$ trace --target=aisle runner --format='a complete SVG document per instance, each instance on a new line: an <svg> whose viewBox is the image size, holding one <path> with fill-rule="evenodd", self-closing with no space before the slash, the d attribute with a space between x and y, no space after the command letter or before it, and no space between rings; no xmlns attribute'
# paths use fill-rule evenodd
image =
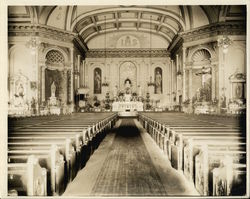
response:
<svg viewBox="0 0 250 199"><path fill-rule="evenodd" d="M117 131L117 134L113 143L112 149L109 153L103 165L99 174L96 182L92 190L92 194L94 195L113 196L111 195L130 196L161 196L167 194L162 184L159 176L151 160L147 150L140 135L139 131L136 127L132 119L124 119L121 124Z"/></svg>

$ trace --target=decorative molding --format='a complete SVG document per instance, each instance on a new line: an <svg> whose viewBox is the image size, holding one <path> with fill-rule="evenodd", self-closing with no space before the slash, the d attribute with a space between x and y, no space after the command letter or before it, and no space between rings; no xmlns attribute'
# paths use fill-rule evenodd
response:
<svg viewBox="0 0 250 199"><path fill-rule="evenodd" d="M47 38L56 40L64 42L72 42L72 41L76 35L75 33L51 27L45 25L37 24L36 25L26 24L20 23L22 24L14 24L12 23L8 25L8 36L33 36Z"/></svg>
<svg viewBox="0 0 250 199"><path fill-rule="evenodd" d="M169 51L168 51L164 49L124 49L107 49L105 54L105 50L101 49L91 49L86 53L86 57L89 58L104 58L106 53L106 57L110 58L115 57L120 57L118 58L125 57L151 57L169 57L170 55Z"/></svg>
<svg viewBox="0 0 250 199"><path fill-rule="evenodd" d="M179 33L179 35L183 38L184 42L189 42L207 38L220 35L246 35L246 23L242 22L221 22L223 23L218 23L212 24L198 28L197 28L187 31Z"/></svg>

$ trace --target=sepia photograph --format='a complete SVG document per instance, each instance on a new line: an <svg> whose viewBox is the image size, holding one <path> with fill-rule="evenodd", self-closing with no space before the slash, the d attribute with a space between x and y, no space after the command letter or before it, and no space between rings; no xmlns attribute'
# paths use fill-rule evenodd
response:
<svg viewBox="0 0 250 199"><path fill-rule="evenodd" d="M1 133L0 151L1 175L0 198L103 198L118 197L137 198L185 198L190 197L249 198L249 127L247 121L249 98L249 59L247 30L249 1L177 1L130 1L126 2L102 1L31 1L3 0L1 4L1 82Z"/></svg>

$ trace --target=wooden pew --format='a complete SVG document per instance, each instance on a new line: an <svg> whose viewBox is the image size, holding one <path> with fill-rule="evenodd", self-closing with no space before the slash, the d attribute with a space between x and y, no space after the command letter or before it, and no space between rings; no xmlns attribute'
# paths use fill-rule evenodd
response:
<svg viewBox="0 0 250 199"><path fill-rule="evenodd" d="M242 196L246 195L246 180L247 182L246 175L246 164L238 164L234 163L232 164L228 163L230 164L221 164L217 169L216 167L213 171L213 196Z"/></svg>
<svg viewBox="0 0 250 199"><path fill-rule="evenodd" d="M240 178L234 174L238 174L239 168L245 168L246 162L246 150L237 149L239 150L233 148L228 150L220 150L218 147L210 148L208 146L204 145L200 150L198 155L196 155L195 160L195 186L198 192L202 195L208 196L209 195L218 195L218 190L216 186L219 186L219 179L224 180L224 182L227 182L228 187L226 192L222 193L225 195L231 195L230 189L234 189L237 183L233 184L233 179L237 180ZM240 181L242 182L238 182L238 185L245 186L243 180ZM215 172L213 177L213 170L217 168L220 172ZM238 165L239 166L234 168L234 165ZM246 186L245 189L246 191Z"/></svg>
<svg viewBox="0 0 250 199"><path fill-rule="evenodd" d="M44 123L37 125L27 121L27 123L19 126L14 124L13 123L9 125L9 131L8 146L10 150L8 158L10 162L25 162L29 154L34 154L38 157L40 162L52 164L49 160L50 155L48 155L49 150L52 143L56 143L62 155L61 157L66 160L65 162L67 165L62 171L70 167L75 160L72 157L75 151L82 150L91 143L95 143L93 148L97 146L105 134L107 130L111 128L115 123L117 118L117 114L103 114L103 116L97 118L96 122L94 117L94 124L93 122L93 118L89 118L83 121L82 118L77 118L77 120L61 120L53 121L53 123ZM62 179L62 177L54 175L53 172L55 169L48 167L48 170L51 177L49 178L48 183L52 183L52 186L48 188L51 189L52 195L61 195L61 184L57 182L54 183L55 179ZM71 158L69 162L67 156ZM56 174L61 172L56 170ZM40 128L43 131L39 131ZM67 163L70 162L69 166Z"/></svg>
<svg viewBox="0 0 250 199"><path fill-rule="evenodd" d="M35 156L41 166L47 169L47 177L48 181L47 186L48 195L59 195L64 191L65 187L66 178L65 173L65 163L63 155L59 152L58 146L54 144L45 149L35 148L29 149L31 150L20 149L8 151L8 162L11 163L24 163L26 162L28 157L31 155ZM40 143L35 143L38 144Z"/></svg>
<svg viewBox="0 0 250 199"><path fill-rule="evenodd" d="M174 142L171 142L170 147L171 147L170 154L171 163L173 167L179 170L182 170L184 162L183 163L184 148L190 139L197 140L197 142L204 140L210 140L214 141L219 140L223 142L223 141L228 140L232 141L233 140L239 142L245 142L245 138L242 138L241 133L237 132L231 133L215 132L205 133L201 131L196 131L198 132L190 133L186 133L178 134L178 136L175 140Z"/></svg>
<svg viewBox="0 0 250 199"><path fill-rule="evenodd" d="M13 143L16 145L31 145L37 143L41 144L41 143L53 145L54 144L58 144L63 145L65 146L61 148L61 153L63 154L66 165L67 172L66 173L68 182L69 181L71 181L73 179L74 175L74 171L76 159L75 143L74 141L75 137L69 138L67 136L49 137L42 136L38 137L32 136L27 137L23 136L24 137L9 137L8 140L9 143Z"/></svg>
<svg viewBox="0 0 250 199"><path fill-rule="evenodd" d="M151 118L140 114L139 116L139 120L143 126L149 133L163 151L167 150L171 160L171 155L174 156L172 162L175 161L176 168L183 169L186 177L194 181L197 189L203 195L207 195L213 193L213 195L244 195L246 188L245 184L246 174L246 164L245 166L246 158L246 141L244 128L243 128L236 122L234 125L219 123L215 119L215 123L203 121L203 124L187 121L181 121L181 123L176 122L176 118L168 120ZM215 168L215 165L203 164L203 167L209 168L206 174L209 178L205 182L208 188L206 193L204 190L206 186L199 187L198 183L204 185L205 174L201 175L199 171L204 171L204 169L200 169L200 164L196 164L196 157L199 160L197 153L204 143L207 147L208 153L214 154L218 157L217 161L224 158L225 156L229 156L233 161L233 165L230 170L233 175L233 177L231 181L223 175L219 174L229 170L225 165L217 164L219 168ZM227 187L223 189L221 184L227 184ZM211 180L212 170L214 170L213 175L213 180ZM171 150L165 146L169 144ZM196 178L199 179L196 186ZM171 151L175 150L174 155ZM202 183L200 179L204 179ZM183 166L181 168L178 164ZM240 189L240 191L234 191Z"/></svg>
<svg viewBox="0 0 250 199"><path fill-rule="evenodd" d="M26 163L8 163L8 189L9 195L13 196L13 192L17 195L38 196L47 196L47 173L46 169L41 167L38 162L36 158L33 156L29 156Z"/></svg>

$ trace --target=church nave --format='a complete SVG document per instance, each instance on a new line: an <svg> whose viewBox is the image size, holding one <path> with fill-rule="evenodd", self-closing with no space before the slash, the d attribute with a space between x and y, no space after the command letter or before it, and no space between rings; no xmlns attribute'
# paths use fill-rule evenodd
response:
<svg viewBox="0 0 250 199"><path fill-rule="evenodd" d="M198 196L198 194L194 187L187 182L183 175L172 168L170 163L167 158L154 142L152 138L148 135L136 119L119 119L114 129L110 132L97 149L84 168L80 171L76 177L68 186L63 196L145 196L182 196L180 195Z"/></svg>

